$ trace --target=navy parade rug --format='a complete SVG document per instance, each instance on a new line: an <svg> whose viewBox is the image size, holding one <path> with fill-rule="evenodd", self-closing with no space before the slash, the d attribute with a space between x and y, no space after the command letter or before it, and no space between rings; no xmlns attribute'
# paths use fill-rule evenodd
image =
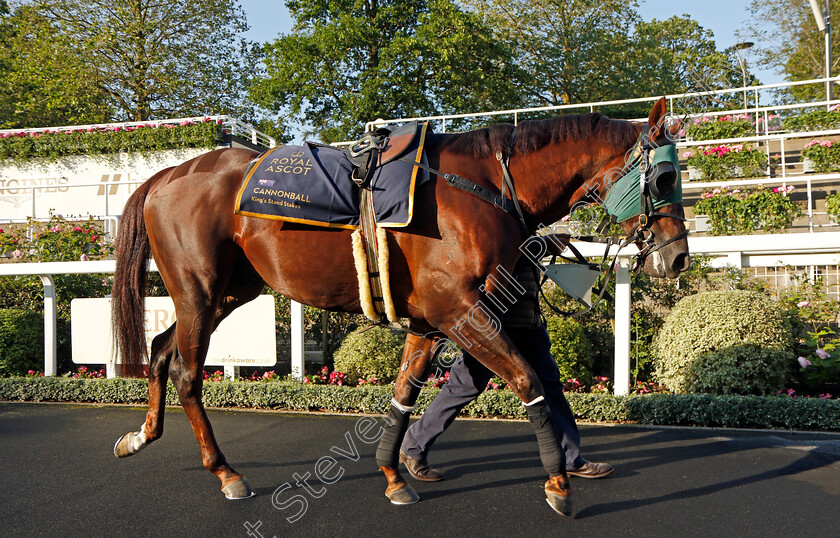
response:
<svg viewBox="0 0 840 538"><path fill-rule="evenodd" d="M334 228L357 229L360 225L360 190L351 179L352 167L341 149L306 142L303 146L282 146L265 152L249 167L237 197L235 209L237 214ZM371 181L374 211L378 225L384 227L404 227L412 220L415 188L428 179L428 174L413 164L397 159L376 168ZM420 136L402 153L406 159L421 161L424 136Z"/></svg>

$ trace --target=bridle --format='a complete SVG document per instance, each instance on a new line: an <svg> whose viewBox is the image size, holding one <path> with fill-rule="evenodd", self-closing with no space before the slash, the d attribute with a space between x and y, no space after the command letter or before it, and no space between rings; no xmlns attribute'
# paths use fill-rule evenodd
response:
<svg viewBox="0 0 840 538"><path fill-rule="evenodd" d="M672 218L685 222L685 218L674 214L657 211L662 207L682 202L682 192L679 162L675 145L670 141L659 146L649 140L650 127L646 124L631 152L631 158L619 172L619 178L607 185L603 204L608 216L598 227L599 232L612 223L620 223L638 217L636 224L619 244L620 249L637 242L642 245L636 257L636 265L639 271L644 264L647 256L685 237L690 233L687 229L658 244L654 233L650 226L653 218Z"/></svg>

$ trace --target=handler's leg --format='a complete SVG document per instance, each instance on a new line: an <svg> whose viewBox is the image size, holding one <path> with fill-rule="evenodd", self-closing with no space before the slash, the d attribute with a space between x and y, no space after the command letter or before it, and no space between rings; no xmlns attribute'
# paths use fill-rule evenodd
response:
<svg viewBox="0 0 840 538"><path fill-rule="evenodd" d="M482 365L471 355L462 352L450 371L450 378L419 420L408 429L401 447L401 459L413 477L419 480L428 481L442 480L443 476L439 471L428 468L426 461L427 454L437 437L447 429L459 414L461 410L483 392L492 376L492 372Z"/></svg>

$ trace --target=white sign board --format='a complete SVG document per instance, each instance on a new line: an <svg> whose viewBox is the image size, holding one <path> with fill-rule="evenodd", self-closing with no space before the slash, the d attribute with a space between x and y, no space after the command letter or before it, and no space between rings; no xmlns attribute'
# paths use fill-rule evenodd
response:
<svg viewBox="0 0 840 538"><path fill-rule="evenodd" d="M4 220L23 219L29 217L48 218L50 209L64 216L109 215L120 215L127 198L138 186L125 183L145 180L159 171L182 163L209 151L202 148L157 151L148 154L132 153L123 153L95 156L67 156L54 161L43 158L32 158L21 164L6 162L0 163L0 215Z"/></svg>
<svg viewBox="0 0 840 538"><path fill-rule="evenodd" d="M205 366L272 366L276 364L276 352L274 296L263 295L235 310L223 321L212 335ZM71 300L71 334L73 362L77 364L106 364L115 360L119 363L119 357L112 352L111 309L110 298L88 298ZM146 297L145 304L146 343L149 350L153 338L171 325L175 320L174 304L169 297Z"/></svg>

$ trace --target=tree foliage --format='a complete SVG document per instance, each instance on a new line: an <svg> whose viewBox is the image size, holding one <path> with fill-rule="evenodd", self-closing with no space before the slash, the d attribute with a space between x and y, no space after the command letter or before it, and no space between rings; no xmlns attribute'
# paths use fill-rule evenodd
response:
<svg viewBox="0 0 840 538"><path fill-rule="evenodd" d="M514 86L517 70L513 65L509 48L496 40L477 15L463 11L451 0L290 0L287 5L296 22L292 32L265 46L265 77L256 84L251 94L256 103L276 111L284 106L315 135L325 141L344 139L360 134L364 123L379 117L402 117L514 106L518 104Z"/></svg>
<svg viewBox="0 0 840 538"><path fill-rule="evenodd" d="M741 33L742 37L754 40L757 44L756 52L761 66L775 71L791 81L814 79L825 76L825 54L824 33L818 30L809 2L794 0L753 0L749 7L750 21ZM840 26L836 22L840 9L840 0L830 0L830 7L835 22L831 26L832 60L832 73L836 74L840 68ZM801 100L817 100L825 97L825 85L809 85L791 88L786 95ZM822 7L825 3L821 0L817 3Z"/></svg>
<svg viewBox="0 0 840 538"><path fill-rule="evenodd" d="M18 5L11 11L5 1L0 6L0 39L4 45L0 48L0 128L18 128L92 123L107 121L112 112L105 95L96 85L86 59L74 50L72 42L62 35L56 25L31 5Z"/></svg>
<svg viewBox="0 0 840 538"><path fill-rule="evenodd" d="M221 113L244 113L243 97L253 59L249 46L240 36L247 28L244 12L235 0L207 0L200 2L182 0L34 0L34 5L52 21L60 36L74 47L76 55L88 62L95 86L105 94L119 119L141 120Z"/></svg>

